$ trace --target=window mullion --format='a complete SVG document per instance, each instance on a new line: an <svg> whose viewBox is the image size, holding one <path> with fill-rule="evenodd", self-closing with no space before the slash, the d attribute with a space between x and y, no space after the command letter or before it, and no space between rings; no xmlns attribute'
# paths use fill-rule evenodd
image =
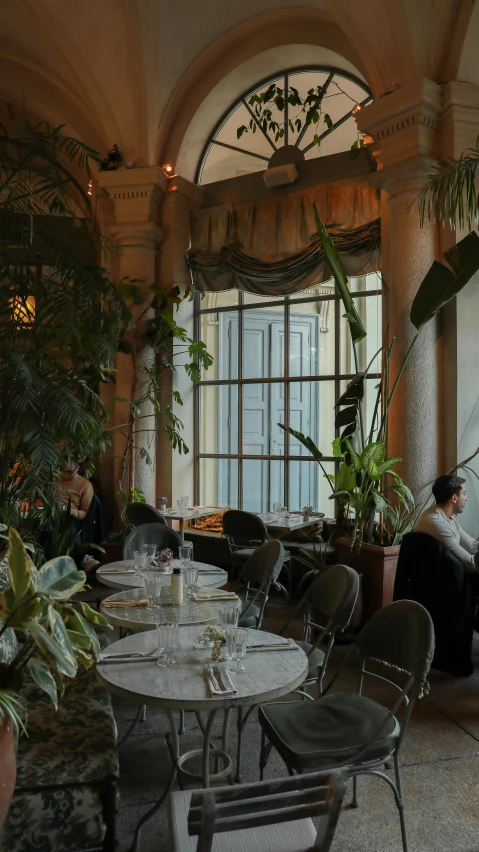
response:
<svg viewBox="0 0 479 852"><path fill-rule="evenodd" d="M290 424L290 385L289 381L290 341L290 302L289 297L286 297L284 312L284 422L288 427ZM289 478L290 468L289 464L290 444L290 437L288 432L284 432L284 454L285 458L284 463L284 500L283 505L288 506L289 502Z"/></svg>
<svg viewBox="0 0 479 852"><path fill-rule="evenodd" d="M238 364L237 368L238 374L238 428L237 432L238 436L238 483L237 504L239 509L243 509L243 410L243 345L244 331L243 312L242 308L244 300L243 292L239 290L238 297Z"/></svg>

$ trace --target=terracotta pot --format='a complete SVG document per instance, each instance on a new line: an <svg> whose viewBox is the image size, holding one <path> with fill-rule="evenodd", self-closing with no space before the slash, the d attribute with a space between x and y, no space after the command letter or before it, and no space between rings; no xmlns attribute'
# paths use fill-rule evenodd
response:
<svg viewBox="0 0 479 852"><path fill-rule="evenodd" d="M16 776L16 762L15 743L14 726L10 719L0 727L0 826L2 825L6 817L14 791Z"/></svg>
<svg viewBox="0 0 479 852"><path fill-rule="evenodd" d="M378 545L363 544L360 552L355 558L352 566L362 577L362 622L364 623L377 611L393 601L393 597L395 577L400 546L383 547ZM347 559L351 545L351 540L346 538L340 538L333 543L337 553L339 563L344 563Z"/></svg>

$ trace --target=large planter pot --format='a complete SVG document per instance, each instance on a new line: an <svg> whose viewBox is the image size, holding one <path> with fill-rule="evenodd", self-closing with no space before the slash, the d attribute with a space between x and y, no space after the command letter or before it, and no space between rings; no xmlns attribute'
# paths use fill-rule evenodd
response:
<svg viewBox="0 0 479 852"><path fill-rule="evenodd" d="M0 727L0 826L2 826L7 814L13 794L16 780L16 764L15 741L14 726L11 720L7 720Z"/></svg>
<svg viewBox="0 0 479 852"><path fill-rule="evenodd" d="M364 623L377 611L393 601L393 597L395 577L400 546L391 546L385 547L369 544L363 544L360 553L355 557L352 566L362 577L362 622ZM334 543L338 558L338 563L344 563L347 559L351 545L351 540L346 538L339 538Z"/></svg>
<svg viewBox="0 0 479 852"><path fill-rule="evenodd" d="M100 561L101 565L105 565L114 562L123 560L123 543L103 541L100 546L104 548L105 552L100 554Z"/></svg>

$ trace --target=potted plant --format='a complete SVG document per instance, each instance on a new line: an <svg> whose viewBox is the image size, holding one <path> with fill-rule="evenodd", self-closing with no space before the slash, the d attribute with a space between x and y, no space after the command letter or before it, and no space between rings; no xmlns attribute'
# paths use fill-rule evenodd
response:
<svg viewBox="0 0 479 852"><path fill-rule="evenodd" d="M317 227L326 257L330 264L344 308L352 343L356 373L337 402L335 424L339 436L333 443L333 456L341 460L336 477L327 476L322 463L324 457L310 437L279 424L305 446L321 466L332 487L331 498L337 500L344 519L352 510L355 522L349 539L336 538L335 545L340 559L345 559L363 575L363 602L365 619L391 600L401 536L412 529L414 521L414 498L393 468L401 459L386 459L387 424L392 401L411 354L426 325L442 306L459 292L479 268L479 237L473 232L443 255L449 266L435 261L420 286L411 306L410 319L416 331L390 389L389 382L389 361L394 342L376 352L365 370L359 370L357 344L366 337L366 331L354 304L339 254L320 218L316 205L314 207ZM371 423L367 427L364 414L365 383L371 365L380 353L383 357L382 377L379 383ZM377 534L374 526L379 514L379 528Z"/></svg>
<svg viewBox="0 0 479 852"><path fill-rule="evenodd" d="M88 668L98 656L101 647L93 625L108 627L108 621L83 602L72 602L71 597L84 588L86 576L67 555L47 561L38 571L32 568L22 538L11 526L8 535L8 553L2 564L7 569L6 584L0 594L0 665L0 779L0 817L5 817L14 786L14 738L25 731L29 721L24 716L22 697L22 677L27 674L38 687L47 693L56 709L64 687L64 679L75 678L79 667Z"/></svg>

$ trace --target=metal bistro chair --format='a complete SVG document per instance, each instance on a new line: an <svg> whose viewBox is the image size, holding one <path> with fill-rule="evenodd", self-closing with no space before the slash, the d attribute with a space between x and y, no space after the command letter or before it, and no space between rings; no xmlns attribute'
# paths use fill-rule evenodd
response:
<svg viewBox="0 0 479 852"><path fill-rule="evenodd" d="M326 771L331 768L348 767L348 774L353 777L353 806L357 807L357 775L362 774L375 775L385 780L392 789L400 819L403 851L408 852L399 764L399 753L407 728L415 699L421 697L429 689L426 681L434 651L434 628L429 614L420 604L410 601L397 601L376 612L360 633L357 640L320 698L314 701L266 704L259 708L259 720L262 730L260 774L262 780L270 750L275 747L291 772ZM357 692L350 694L326 694L355 651L359 657L359 679ZM369 677L400 692L390 709L363 695L364 683ZM367 668L372 663L391 667L406 681L403 687L389 678ZM391 759L394 761L395 781L383 772L383 765ZM405 712L400 724L395 714L404 703Z"/></svg>
<svg viewBox="0 0 479 852"><path fill-rule="evenodd" d="M276 581L284 562L284 549L279 541L273 540L265 543L253 551L236 582L232 585L232 589L236 589L240 585L245 584L244 600L238 623L240 627L259 629L261 628L265 608L271 584Z"/></svg>
<svg viewBox="0 0 479 852"><path fill-rule="evenodd" d="M171 793L169 802L170 849L175 852L229 852L234 849L250 852L266 849L272 852L329 852L340 813L345 790L345 773L337 770L328 773L315 773L267 782ZM317 825L313 824L312 818L317 819Z"/></svg>
<svg viewBox="0 0 479 852"><path fill-rule="evenodd" d="M178 548L182 543L181 539L178 533L170 528L165 524L160 524L156 522L141 525L132 530L125 539L123 550L123 559L132 559L135 550L140 550L143 544L155 544L159 550L170 548L176 557L178 553Z"/></svg>
<svg viewBox="0 0 479 852"><path fill-rule="evenodd" d="M305 688L316 685L320 696L322 692L322 685L331 650L338 630L343 630L348 626L356 603L359 587L359 574L348 566L334 565L326 569L310 586L288 621L280 631L280 635L284 635L288 627L298 613L305 607L304 628L303 641L295 640L297 645L305 652L309 659L308 677L295 692L313 700ZM319 625L310 618L313 609L324 615L325 621L324 626ZM313 645L309 641L312 627L319 632ZM328 636L327 648L324 652L318 645Z"/></svg>
<svg viewBox="0 0 479 852"><path fill-rule="evenodd" d="M128 521L135 528L142 525L154 523L166 525L166 521L162 513L153 506L147 503L133 502L127 506L125 514Z"/></svg>
<svg viewBox="0 0 479 852"><path fill-rule="evenodd" d="M231 557L232 579L234 579L237 572L241 570L258 547L269 540L268 530L262 520L255 514L241 510L231 509L224 512L222 521L224 534L227 538ZM284 551L283 563L288 576L288 590L283 588L291 601L292 587L292 579L291 558L290 554Z"/></svg>

